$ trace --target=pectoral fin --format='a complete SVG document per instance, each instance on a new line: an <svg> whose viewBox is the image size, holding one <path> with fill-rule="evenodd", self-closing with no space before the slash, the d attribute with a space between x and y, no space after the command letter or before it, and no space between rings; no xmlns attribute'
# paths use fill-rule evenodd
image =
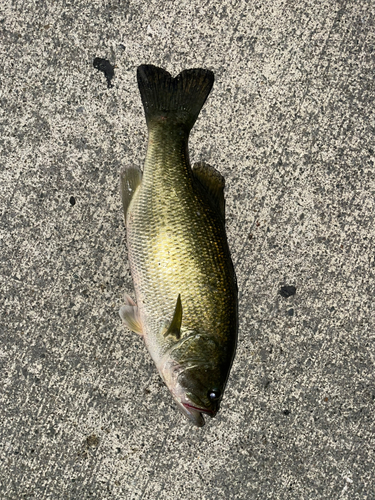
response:
<svg viewBox="0 0 375 500"><path fill-rule="evenodd" d="M125 297L125 305L122 306L119 311L119 315L129 329L133 331L138 334L143 335L143 331L138 308L133 300L127 295Z"/></svg>
<svg viewBox="0 0 375 500"><path fill-rule="evenodd" d="M120 173L120 189L121 197L123 205L125 220L127 219L127 211L133 196L136 190L141 183L142 179L142 172L138 167L130 166L124 168Z"/></svg>
<svg viewBox="0 0 375 500"><path fill-rule="evenodd" d="M166 332L164 334L165 338L166 337L170 335L175 336L177 340L179 339L181 335L182 313L182 306L180 294L179 293L177 300L173 317L170 325Z"/></svg>
<svg viewBox="0 0 375 500"><path fill-rule="evenodd" d="M193 174L196 180L204 189L213 204L225 220L225 204L224 193L225 181L223 176L213 167L203 162L200 162L193 165Z"/></svg>

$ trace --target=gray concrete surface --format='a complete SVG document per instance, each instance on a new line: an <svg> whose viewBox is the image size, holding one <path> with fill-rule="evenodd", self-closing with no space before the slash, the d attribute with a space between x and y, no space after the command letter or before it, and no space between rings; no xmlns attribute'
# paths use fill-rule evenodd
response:
<svg viewBox="0 0 375 500"><path fill-rule="evenodd" d="M0 8L1 50L1 151L0 196L1 202L0 499L189 499L375 499L374 376L374 220L375 196L374 86L375 4L369 1L285 0L203 2L196 0L169 1L4 1ZM117 314L125 292L132 294L118 186L118 172L124 163L142 165L146 146L146 127L135 77L136 67L143 62L159 65L175 74L188 67L212 68L216 76L215 87L192 133L190 149L192 161L205 160L218 168L227 180L227 228L240 288L240 329L237 355L220 414L201 429L195 429L177 411L140 339L123 327ZM108 58L115 66L114 87L108 90L104 76L92 67L94 57ZM282 285L296 285L296 296L284 299L277 293Z"/></svg>

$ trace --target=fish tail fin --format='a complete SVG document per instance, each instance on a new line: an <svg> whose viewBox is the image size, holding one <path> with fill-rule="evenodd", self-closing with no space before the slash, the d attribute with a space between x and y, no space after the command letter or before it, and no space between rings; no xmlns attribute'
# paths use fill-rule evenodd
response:
<svg viewBox="0 0 375 500"><path fill-rule="evenodd" d="M193 126L209 94L214 82L214 74L210 70L200 69L189 69L182 72L174 79L166 70L150 65L140 65L137 71L137 79L143 105L148 125L155 122L161 123L165 122L176 125L181 125L189 132Z"/></svg>

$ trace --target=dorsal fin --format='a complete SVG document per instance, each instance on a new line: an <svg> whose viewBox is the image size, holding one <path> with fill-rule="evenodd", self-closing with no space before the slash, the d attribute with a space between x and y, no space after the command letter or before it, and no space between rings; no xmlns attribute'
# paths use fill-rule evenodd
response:
<svg viewBox="0 0 375 500"><path fill-rule="evenodd" d="M193 174L195 178L204 189L212 202L219 212L225 221L225 204L224 193L225 181L223 176L213 167L203 162L200 162L193 165Z"/></svg>
<svg viewBox="0 0 375 500"><path fill-rule="evenodd" d="M125 295L125 304L120 308L119 313L121 318L129 329L142 336L143 336L143 332L142 325L138 308L135 303L129 295Z"/></svg>
<svg viewBox="0 0 375 500"><path fill-rule="evenodd" d="M127 211L135 191L141 183L142 179L142 174L141 170L137 167L133 166L129 166L122 169L120 173L120 189L121 197L123 205L125 220L126 222L127 216Z"/></svg>
<svg viewBox="0 0 375 500"><path fill-rule="evenodd" d="M164 334L165 338L166 337L170 335L175 336L177 340L180 339L181 334L182 314L182 306L180 294L179 293L177 300L173 317L168 329L167 330Z"/></svg>

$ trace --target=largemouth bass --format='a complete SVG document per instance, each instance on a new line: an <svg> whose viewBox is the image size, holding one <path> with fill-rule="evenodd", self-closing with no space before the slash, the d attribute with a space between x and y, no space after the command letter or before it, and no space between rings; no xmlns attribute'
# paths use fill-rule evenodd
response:
<svg viewBox="0 0 375 500"><path fill-rule="evenodd" d="M137 79L148 127L148 147L143 171L133 166L125 168L121 174L121 192L126 224L129 263L134 284L136 302L126 295L125 305L120 309L120 316L130 329L141 335L160 374L170 391L180 411L197 426L203 426L205 422L202 413L214 417L219 408L236 350L238 322L237 317L237 285L225 231L224 204L224 179L214 168L202 163L190 166L188 151L189 134L212 88L214 76L211 71L200 69L185 70L175 78L163 69L150 65L141 65L137 71Z"/></svg>

